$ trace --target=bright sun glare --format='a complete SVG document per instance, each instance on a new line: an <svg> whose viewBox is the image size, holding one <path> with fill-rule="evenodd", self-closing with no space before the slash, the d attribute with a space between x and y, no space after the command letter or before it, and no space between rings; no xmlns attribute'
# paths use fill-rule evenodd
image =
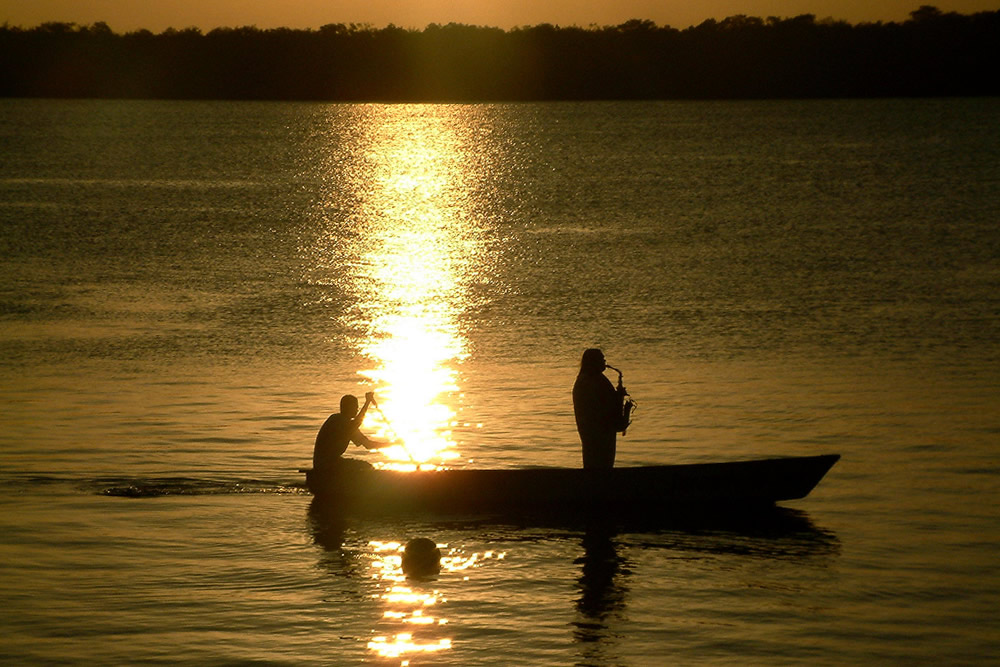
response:
<svg viewBox="0 0 1000 667"><path fill-rule="evenodd" d="M381 658L402 659L401 664L407 665L411 656L445 651L452 648L452 639L448 636L449 621L444 616L447 599L427 582L419 583L410 581L403 572L401 554L406 550L401 543L389 541L371 541L369 545L373 557L370 563L372 578L378 582L379 592L375 597L384 608L383 616L368 644L368 649ZM471 573L478 569L505 560L506 552L489 551L469 553L459 547L451 548L446 544L437 544L442 553L441 566L442 572L469 580Z"/></svg>
<svg viewBox="0 0 1000 667"><path fill-rule="evenodd" d="M429 117L408 107L393 107L373 128L367 157L374 163L364 194L365 236L360 265L362 283L369 285L362 308L369 328L361 350L374 366L359 372L375 389L378 408L370 410L364 425L379 438L395 444L380 451L384 460L376 466L400 469L430 468L458 457L452 432L459 389L456 366L467 354L458 321L463 299L461 273L468 265L470 251L459 206L464 174L457 147L456 119Z"/></svg>

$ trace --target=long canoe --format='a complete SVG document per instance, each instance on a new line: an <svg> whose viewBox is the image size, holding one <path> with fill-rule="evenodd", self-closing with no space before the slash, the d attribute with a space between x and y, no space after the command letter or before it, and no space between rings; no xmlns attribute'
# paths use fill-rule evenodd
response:
<svg viewBox="0 0 1000 667"><path fill-rule="evenodd" d="M388 513L426 512L445 513L493 512L497 513L586 511L596 509L633 514L773 506L777 502L805 498L839 459L839 454L746 461L614 468L608 472L566 468L462 469L404 472L374 469L353 460L334 473L305 470L307 487L323 505L349 511Z"/></svg>

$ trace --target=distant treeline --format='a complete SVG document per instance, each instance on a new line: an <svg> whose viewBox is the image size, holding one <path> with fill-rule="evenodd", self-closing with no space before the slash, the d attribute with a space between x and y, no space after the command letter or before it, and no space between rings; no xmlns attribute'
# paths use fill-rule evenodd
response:
<svg viewBox="0 0 1000 667"><path fill-rule="evenodd" d="M680 30L636 19L614 27L557 27L547 24L510 30L453 24L416 30L335 24L315 30L228 28L202 33L196 29L115 33L105 24L47 23L31 29L0 26L0 96L126 98L429 101L849 97L993 95L1000 93L1000 11L962 15L923 5L904 22L852 24L805 15L789 18L758 18L741 15Z"/></svg>

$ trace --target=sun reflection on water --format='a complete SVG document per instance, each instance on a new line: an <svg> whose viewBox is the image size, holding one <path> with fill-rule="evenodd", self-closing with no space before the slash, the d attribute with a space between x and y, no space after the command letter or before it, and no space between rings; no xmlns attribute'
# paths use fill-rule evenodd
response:
<svg viewBox="0 0 1000 667"><path fill-rule="evenodd" d="M441 636L449 622L443 615L443 607L448 601L438 588L427 588L433 582L427 581L412 582L402 571L402 553L405 549L401 543L392 541L370 541L369 545L374 557L371 563L371 577L383 585L375 596L384 606L382 618L366 647L380 658L401 659L401 667L409 666L412 656L453 649L453 638ZM469 579L467 572L484 565L490 561L501 561L507 556L505 552L491 551L467 553L461 548L448 549L448 544L437 544L438 548L447 553L441 560L442 576L459 573L464 581Z"/></svg>
<svg viewBox="0 0 1000 667"><path fill-rule="evenodd" d="M376 557L372 564L374 578L385 583L385 588L377 595L386 605L382 620L387 624L403 623L404 630L374 636L368 643L368 648L382 658L397 658L419 653L429 653L452 648L452 640L446 637L426 636L429 628L447 625L447 619L435 615L433 607L445 601L438 590L420 590L410 585L402 571L400 550L402 546L397 542L370 542ZM409 662L405 660L401 664L405 665ZM419 626L412 629L406 626Z"/></svg>
<svg viewBox="0 0 1000 667"><path fill-rule="evenodd" d="M459 365L468 355L466 339L461 328L461 315L468 306L468 283L483 278L488 237L477 220L469 193L483 177L481 164L470 161L471 121L461 107L403 107L378 107L353 153L359 156L352 181L356 206L352 217L356 232L329 241L331 245L349 243L346 259L350 275L340 278L356 299L349 322L358 333L357 350L370 361L370 367L358 371L365 389L375 389L378 405L365 419L365 430L395 445L379 451L383 459L374 465L399 469L433 468L459 457L453 431L461 408Z"/></svg>

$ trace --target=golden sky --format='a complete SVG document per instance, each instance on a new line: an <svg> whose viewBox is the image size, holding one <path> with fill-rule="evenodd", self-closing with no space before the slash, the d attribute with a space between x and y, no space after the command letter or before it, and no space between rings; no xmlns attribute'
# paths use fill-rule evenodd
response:
<svg viewBox="0 0 1000 667"><path fill-rule="evenodd" d="M0 22L29 28L48 21L72 22L85 25L104 20L116 33L145 28L157 33L167 28L197 27L205 32L219 26L232 27L254 25L258 27L317 28L328 23L367 23L379 28L390 23L406 28L422 28L431 23L459 23L505 28L550 23L563 26L616 25L633 18L648 19L662 25L685 28L710 18L721 19L735 14L787 17L808 13L856 23L870 21L901 21L922 4L931 4L945 11L968 13L1000 10L999 0L777 0L547 0L48 0L0 0Z"/></svg>

